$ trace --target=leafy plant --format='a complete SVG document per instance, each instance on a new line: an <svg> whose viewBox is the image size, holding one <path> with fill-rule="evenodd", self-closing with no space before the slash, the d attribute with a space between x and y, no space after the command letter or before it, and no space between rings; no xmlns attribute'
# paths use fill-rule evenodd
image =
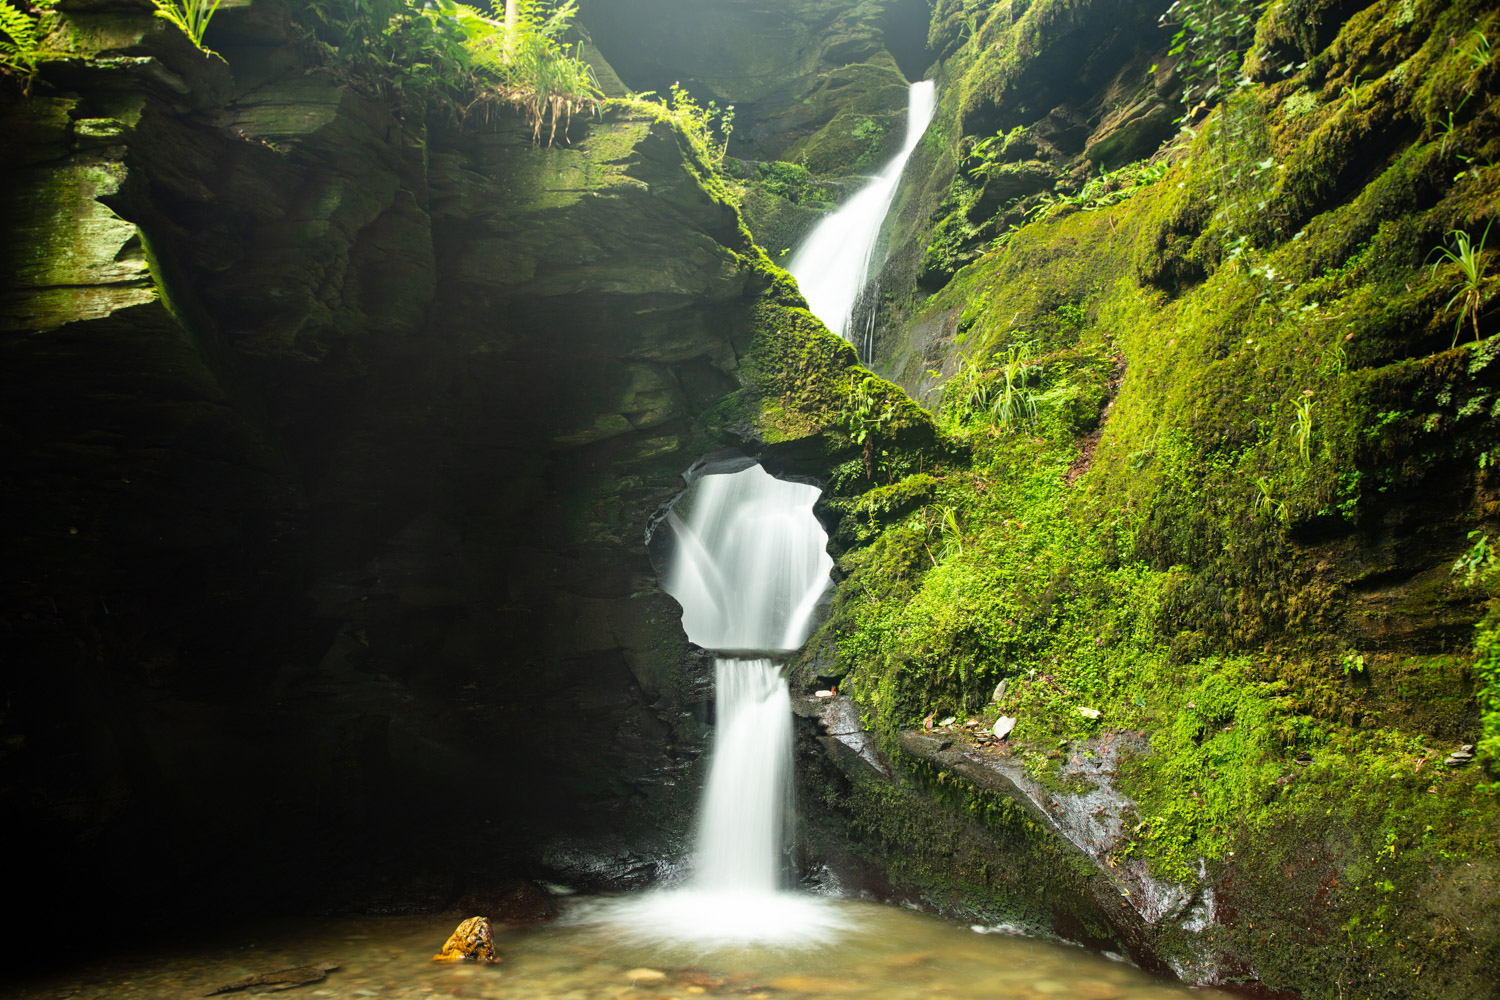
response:
<svg viewBox="0 0 1500 1000"><path fill-rule="evenodd" d="M1201 101L1210 101L1222 94L1237 78L1242 58L1253 40L1256 21L1264 0L1175 0L1159 21L1164 25L1178 25L1168 54L1179 58L1178 71L1184 82L1183 102L1189 105Z"/></svg>
<svg viewBox="0 0 1500 1000"><path fill-rule="evenodd" d="M39 21L6 0L0 0L0 70L23 77L23 91L28 94L38 69L39 60L43 54ZM51 7L51 0L34 5L34 9L45 10Z"/></svg>
<svg viewBox="0 0 1500 1000"><path fill-rule="evenodd" d="M1464 230L1451 230L1448 235L1454 238L1456 251L1445 247L1437 247L1429 257L1436 255L1439 259L1431 265L1434 278L1440 264L1451 263L1457 268L1452 296L1442 309L1446 312L1458 306L1454 337L1450 347L1455 346L1466 319L1471 322L1477 344L1480 339L1478 319L1483 300L1483 280L1485 245L1492 220L1475 243Z"/></svg>
<svg viewBox="0 0 1500 1000"><path fill-rule="evenodd" d="M721 110L712 99L705 105L700 104L678 81L671 85L669 102L663 105L691 140L698 144L714 163L722 162L727 152L728 143L734 129L734 106L730 105ZM720 136L717 142L714 137L715 130Z"/></svg>
<svg viewBox="0 0 1500 1000"><path fill-rule="evenodd" d="M1286 515L1286 508L1285 503L1277 499L1274 495L1273 489L1269 481L1263 477L1258 477L1255 482L1258 491L1258 495L1254 503L1254 513L1278 520L1284 520Z"/></svg>
<svg viewBox="0 0 1500 1000"><path fill-rule="evenodd" d="M1003 158L1011 145L1021 140L1028 133L1028 125L1017 125L1007 132L999 133L976 142L970 151L970 158L978 158L979 163L967 170L971 177L987 180L991 179L1004 164Z"/></svg>
<svg viewBox="0 0 1500 1000"><path fill-rule="evenodd" d="M549 146L555 139L558 123L563 121L565 137L572 114L578 107L595 108L601 93L591 67L581 58L581 44L570 52L562 42L577 10L576 0L568 0L555 6L543 0L517 0L507 4L505 24L482 17L475 9L446 0L435 0L440 11L452 11L465 27L468 48L476 63L501 78L480 97L492 96L523 110L533 127L533 142L539 143L544 121L550 116Z"/></svg>
<svg viewBox="0 0 1500 1000"><path fill-rule="evenodd" d="M896 405L890 399L884 400L884 407L871 390L876 381L872 375L861 380L856 376L851 376L850 385L840 413L840 424L853 443L862 445L867 443L872 435L894 419Z"/></svg>
<svg viewBox="0 0 1500 1000"><path fill-rule="evenodd" d="M325 58L354 78L359 79L391 101L413 108L446 109L457 118L498 106L519 109L532 126L534 142L541 143L542 128L550 124L547 143L554 141L560 124L565 136L573 112L595 109L602 97L592 70L577 47L570 49L563 42L576 12L576 0L509 0L505 22L487 15L477 8L449 0L297 0L301 21L311 26L313 36L326 45Z"/></svg>
<svg viewBox="0 0 1500 1000"><path fill-rule="evenodd" d="M155 15L175 25L186 34L195 46L206 53L211 52L203 46L203 36L214 14L223 0L152 0L155 9Z"/></svg>
<svg viewBox="0 0 1500 1000"><path fill-rule="evenodd" d="M1008 350L1006 360L1000 371L1000 385L991 402L990 410L999 425L1005 428L1030 425L1035 421L1037 413L1035 394L1026 386L1028 363L1021 358L1024 345L1012 345Z"/></svg>
<svg viewBox="0 0 1500 1000"><path fill-rule="evenodd" d="M1300 457L1304 465L1310 462L1310 444L1313 427L1311 390L1304 390L1303 397L1294 401L1295 414L1291 427Z"/></svg>
<svg viewBox="0 0 1500 1000"><path fill-rule="evenodd" d="M1473 586L1476 582L1495 570L1497 563L1497 555L1488 535L1476 529L1466 536L1473 541L1471 547L1453 563L1450 571L1455 575L1463 575L1464 586Z"/></svg>
<svg viewBox="0 0 1500 1000"><path fill-rule="evenodd" d="M1469 35L1475 41L1465 52L1476 72L1487 66L1493 59L1493 50L1487 35L1475 28Z"/></svg>
<svg viewBox="0 0 1500 1000"><path fill-rule="evenodd" d="M943 559L963 552L963 535L955 506L939 504L929 509L936 515L937 521L936 527L941 544L940 553Z"/></svg>

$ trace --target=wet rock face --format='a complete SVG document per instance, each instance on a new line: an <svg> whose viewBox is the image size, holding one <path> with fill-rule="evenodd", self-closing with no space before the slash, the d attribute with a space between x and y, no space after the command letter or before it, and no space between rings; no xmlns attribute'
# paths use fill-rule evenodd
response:
<svg viewBox="0 0 1500 1000"><path fill-rule="evenodd" d="M260 6L220 12L210 41L228 62L205 58L150 12L64 12L98 46L48 70L51 87L29 102L6 90L0 116L23 150L5 163L9 284L0 305L7 354L1 381L10 458L1 483L7 567L0 623L16 666L6 679L4 808L34 856L103 897L171 899L206 889L282 906L321 904L320 889L371 865L471 872L533 860L561 829L575 833L574 867L595 872L627 842L670 855L692 808L705 682L688 655L675 604L657 591L641 534L649 513L681 487L679 475L705 447L696 418L735 389L757 285L734 211L703 188L686 147L671 128L625 114L573 125L572 144L533 150L524 124L504 118L463 129L405 121L324 70L306 70L283 10Z"/></svg>
<svg viewBox="0 0 1500 1000"><path fill-rule="evenodd" d="M581 4L583 18L598 45L630 87L665 94L675 81L688 88L700 101L735 106L735 128L730 152L746 159L795 161L819 175L873 174L901 141L908 79L918 79L926 68L926 4L921 0L782 0L767 4L724 0L707 4L691 0L594 0Z"/></svg>

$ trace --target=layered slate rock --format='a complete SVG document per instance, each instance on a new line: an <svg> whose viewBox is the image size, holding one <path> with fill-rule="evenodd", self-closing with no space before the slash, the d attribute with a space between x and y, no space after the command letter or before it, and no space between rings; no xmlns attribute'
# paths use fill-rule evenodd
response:
<svg viewBox="0 0 1500 1000"><path fill-rule="evenodd" d="M833 431L853 352L821 327L750 241L693 143L649 108L625 103L540 149L518 117L412 119L321 63L278 2L221 10L206 41L222 56L206 56L143 6L65 5L50 24L66 56L48 63L31 99L6 89L0 114L21 151L6 162L6 240L14 280L3 294L6 573L1 623L15 666L7 680L5 808L27 853L61 875L60 900L88 885L102 908L231 896L237 908L367 902L379 910L442 905L497 874L540 865L598 886L648 882L681 845L697 786L707 680L645 558L644 527L699 453L731 443L810 473L851 444ZM777 366L786 351L800 360L794 383Z"/></svg>
<svg viewBox="0 0 1500 1000"><path fill-rule="evenodd" d="M771 4L739 2L699 3L691 0L597 0L582 5L582 17L624 81L638 90L665 93L674 82L686 87L700 101L736 107L730 152L747 160L796 162L821 175L873 174L901 143L908 79L918 78L925 69L925 4L908 0L776 0Z"/></svg>

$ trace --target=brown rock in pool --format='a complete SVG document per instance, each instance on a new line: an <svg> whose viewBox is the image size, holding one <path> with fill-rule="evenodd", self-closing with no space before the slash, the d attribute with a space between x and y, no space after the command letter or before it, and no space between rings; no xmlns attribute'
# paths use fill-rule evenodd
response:
<svg viewBox="0 0 1500 1000"><path fill-rule="evenodd" d="M494 950L491 928L487 917L476 916L464 920L444 944L439 954L432 957L434 961L454 962L461 961L475 961L483 963L495 963L499 961Z"/></svg>

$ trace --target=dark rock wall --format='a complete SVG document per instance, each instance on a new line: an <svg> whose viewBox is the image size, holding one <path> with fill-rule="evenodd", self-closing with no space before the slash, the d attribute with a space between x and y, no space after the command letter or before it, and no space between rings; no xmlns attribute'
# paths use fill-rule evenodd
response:
<svg viewBox="0 0 1500 1000"><path fill-rule="evenodd" d="M874 175L899 145L904 132L908 80L921 79L929 63L926 46L928 6L923 0L776 0L772 3L681 0L598 0L581 4L581 15L597 44L631 88L664 94L678 82L700 102L734 107L733 133L727 146L730 155L752 161L784 161L803 166L815 176L841 178ZM773 253L782 249L758 224L768 211L747 202L747 216L754 232Z"/></svg>
<svg viewBox="0 0 1500 1000"><path fill-rule="evenodd" d="M615 885L646 878L679 847L694 796L706 683L646 559L642 529L709 441L694 420L739 386L738 360L754 330L749 311L765 285L733 209L705 188L701 162L673 127L625 110L573 126L570 143L536 150L520 119L412 122L319 65L277 3L221 11L207 40L224 58L206 58L144 6L62 6L53 36L75 54L49 64L32 98L5 89L0 116L21 147L4 165L9 284L2 297L5 573L0 610L7 660L0 792L16 849L59 875L26 905L69 910L85 895L103 912L239 897L224 910L275 907L450 900L470 881L540 864ZM427 890L400 889L416 873Z"/></svg>

